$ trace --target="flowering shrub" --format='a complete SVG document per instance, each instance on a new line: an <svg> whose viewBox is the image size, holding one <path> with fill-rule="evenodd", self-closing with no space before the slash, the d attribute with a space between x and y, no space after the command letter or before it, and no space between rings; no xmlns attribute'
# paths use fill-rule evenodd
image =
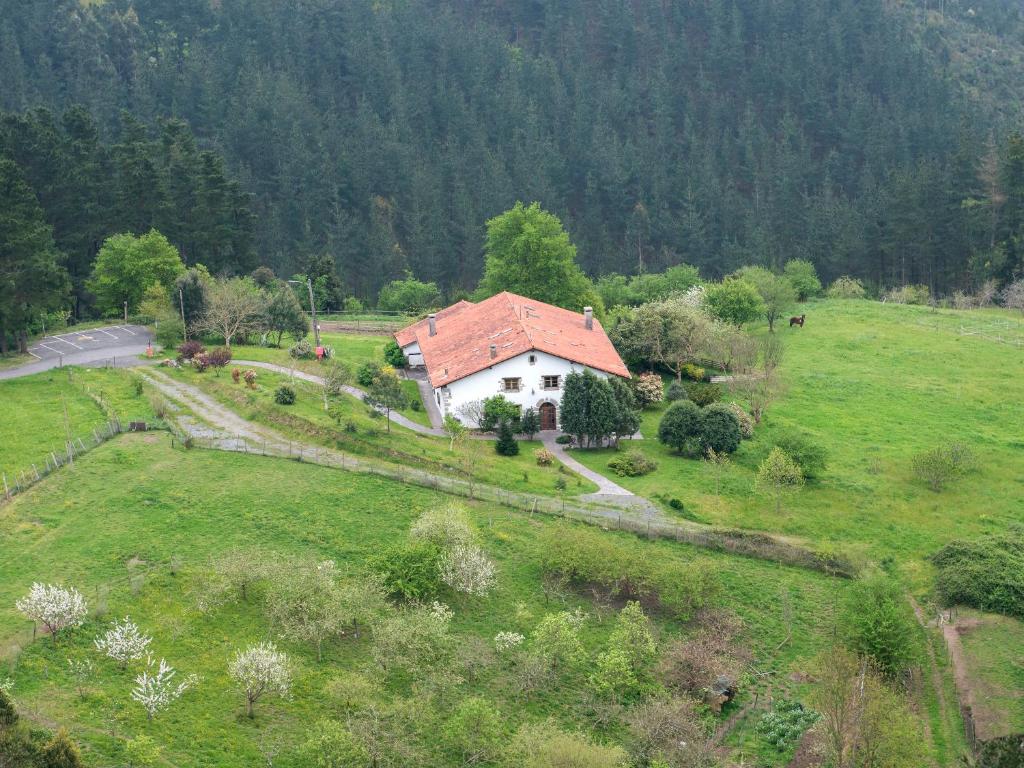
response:
<svg viewBox="0 0 1024 768"><path fill-rule="evenodd" d="M16 601L16 608L28 618L41 623L50 633L55 643L58 633L64 629L77 627L82 624L87 613L87 604L83 596L76 589L38 583L34 583L27 596Z"/></svg>
<svg viewBox="0 0 1024 768"><path fill-rule="evenodd" d="M210 365L210 359L208 353L204 352L200 352L193 356L191 360L193 367L200 373L205 371Z"/></svg>
<svg viewBox="0 0 1024 768"><path fill-rule="evenodd" d="M641 407L646 407L649 405L662 401L664 394L664 388L661 378L656 374L650 372L641 374L635 379L634 391L637 400Z"/></svg>
<svg viewBox="0 0 1024 768"><path fill-rule="evenodd" d="M443 553L439 564L441 579L455 591L476 596L485 596L493 587L495 583L496 567L481 549L473 545L458 544Z"/></svg>
<svg viewBox="0 0 1024 768"><path fill-rule="evenodd" d="M706 376L706 370L702 367L691 363L687 363L682 366L681 371L682 376L695 381L703 381Z"/></svg>
<svg viewBox="0 0 1024 768"><path fill-rule="evenodd" d="M754 431L754 419L740 404L731 401L728 406L736 417L739 424L742 439L749 439L753 437Z"/></svg>
<svg viewBox="0 0 1024 768"><path fill-rule="evenodd" d="M831 298L850 299L857 299L864 298L866 291L860 280L847 276L842 276L834 281L827 291L827 295Z"/></svg>
<svg viewBox="0 0 1024 768"><path fill-rule="evenodd" d="M245 381L247 386L252 389L256 387L255 386L257 376L255 371L250 369L243 372L243 377Z"/></svg>
<svg viewBox="0 0 1024 768"><path fill-rule="evenodd" d="M143 657L146 653L152 638L141 633L139 627L126 616L122 623L117 622L102 636L95 638L94 642L97 650L116 660L123 669L129 662Z"/></svg>
<svg viewBox="0 0 1024 768"><path fill-rule="evenodd" d="M494 638L495 648L498 653L504 653L519 647L525 639L523 635L519 633L510 631L503 631L497 633Z"/></svg>
<svg viewBox="0 0 1024 768"><path fill-rule="evenodd" d="M551 466L554 461L554 455L546 449L542 448L535 451L535 458L538 466Z"/></svg>
<svg viewBox="0 0 1024 768"><path fill-rule="evenodd" d="M796 742L808 728L814 724L821 716L813 710L804 708L800 703L783 699L776 702L774 708L763 715L756 727L757 733L780 751L784 751L788 746Z"/></svg>
<svg viewBox="0 0 1024 768"><path fill-rule="evenodd" d="M241 370L237 368L233 368L231 374L232 379L236 384L240 382L241 374Z"/></svg>
<svg viewBox="0 0 1024 768"><path fill-rule="evenodd" d="M151 672L155 663L150 655L147 661L147 666L140 675L136 677L135 686L131 692L131 698L141 704L146 711L150 720L158 713L167 708L187 690L195 685L198 680L197 676L191 675L181 682L173 683L177 671L163 659L160 660L157 671Z"/></svg>

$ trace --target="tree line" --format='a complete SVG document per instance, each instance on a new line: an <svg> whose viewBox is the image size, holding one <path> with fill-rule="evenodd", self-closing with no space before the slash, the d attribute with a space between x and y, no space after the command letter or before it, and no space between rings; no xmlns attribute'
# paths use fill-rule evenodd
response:
<svg viewBox="0 0 1024 768"><path fill-rule="evenodd" d="M214 273L264 263L280 275L301 271L309 258L330 254L348 291L365 301L408 271L450 293L473 288L483 272L483 223L518 200L539 201L565 223L587 274L651 272L685 261L718 278L747 263L777 269L790 259L809 259L826 282L848 273L877 288L923 282L936 294L969 289L988 278L1006 281L1021 269L1018 150L970 100L900 15L880 0L666 3L568 0L548 4L495 2L307 3L260 0L137 0L82 4L75 0L50 0L25 6L1 0L0 69L6 76L0 107L18 112L44 105L58 112L81 103L103 140L134 147L121 155L138 174L120 198L125 217L117 231L155 226ZM193 182L171 171L162 186L149 184L163 151L192 165L195 150L185 138L134 139L141 124L189 125L201 154ZM194 220L172 215L179 230L159 218L161 187L172 202L200 191L229 202L221 208L193 204ZM52 210L77 220L81 205L70 199ZM89 242L79 236L74 254L89 254ZM237 205L241 188L251 195L251 206ZM61 248L67 225L54 225ZM36 193L50 212L44 185Z"/></svg>

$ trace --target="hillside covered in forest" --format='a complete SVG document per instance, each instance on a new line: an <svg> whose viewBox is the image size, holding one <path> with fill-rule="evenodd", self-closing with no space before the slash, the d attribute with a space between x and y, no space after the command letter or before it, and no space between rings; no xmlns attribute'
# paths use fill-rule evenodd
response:
<svg viewBox="0 0 1024 768"><path fill-rule="evenodd" d="M482 270L484 222L520 200L537 201L562 218L589 273L657 271L684 261L715 278L751 262L778 268L790 258L809 258L826 281L848 272L879 288L921 282L940 294L1011 276L1022 266L1016 243L1024 221L1024 166L1010 137L1016 108L1005 72L999 94L978 80L988 69L963 64L971 49L956 44L984 36L988 57L1012 62L1021 18L1009 0L987 0L972 17L956 2L892 4L879 0L706 0L682 3L609 0L477 0L451 3L432 0L49 0L28 4L0 0L0 107L7 112L0 151L15 160L55 228L56 245L84 277L98 244L113 232L158 227L191 262L200 261L215 272L240 274L262 263L285 275L304 269L309 259L330 253L349 292L371 300L384 283L409 271L453 295L475 285ZM72 182L80 195L83 173L106 214L62 223Z"/></svg>

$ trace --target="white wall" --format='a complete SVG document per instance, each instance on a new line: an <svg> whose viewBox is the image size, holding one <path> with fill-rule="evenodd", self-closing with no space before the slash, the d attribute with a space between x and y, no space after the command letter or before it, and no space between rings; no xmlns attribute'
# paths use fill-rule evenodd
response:
<svg viewBox="0 0 1024 768"><path fill-rule="evenodd" d="M449 413L458 417L469 427L478 427L459 414L458 409L461 404L502 394L509 400L525 408L532 407L537 409L542 402L551 402L559 406L564 386L564 377L571 372L587 370L587 367L543 352L531 351L497 364L434 391L435 399L439 404L443 416ZM506 392L502 390L502 379L513 377L522 378L520 392ZM561 377L559 390L544 390L541 378L546 375L557 375ZM597 376L607 378L609 374L598 370L590 369ZM530 355L536 358L534 365L529 363Z"/></svg>
<svg viewBox="0 0 1024 768"><path fill-rule="evenodd" d="M424 363L422 353L417 340L405 346L401 348L407 360L409 366L422 366Z"/></svg>

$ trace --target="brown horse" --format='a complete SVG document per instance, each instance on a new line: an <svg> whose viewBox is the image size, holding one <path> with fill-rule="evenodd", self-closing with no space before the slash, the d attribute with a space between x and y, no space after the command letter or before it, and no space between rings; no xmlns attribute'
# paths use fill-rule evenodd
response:
<svg viewBox="0 0 1024 768"><path fill-rule="evenodd" d="M805 320L806 315L797 316L791 317L789 323L790 327L793 327L794 325L804 326Z"/></svg>

